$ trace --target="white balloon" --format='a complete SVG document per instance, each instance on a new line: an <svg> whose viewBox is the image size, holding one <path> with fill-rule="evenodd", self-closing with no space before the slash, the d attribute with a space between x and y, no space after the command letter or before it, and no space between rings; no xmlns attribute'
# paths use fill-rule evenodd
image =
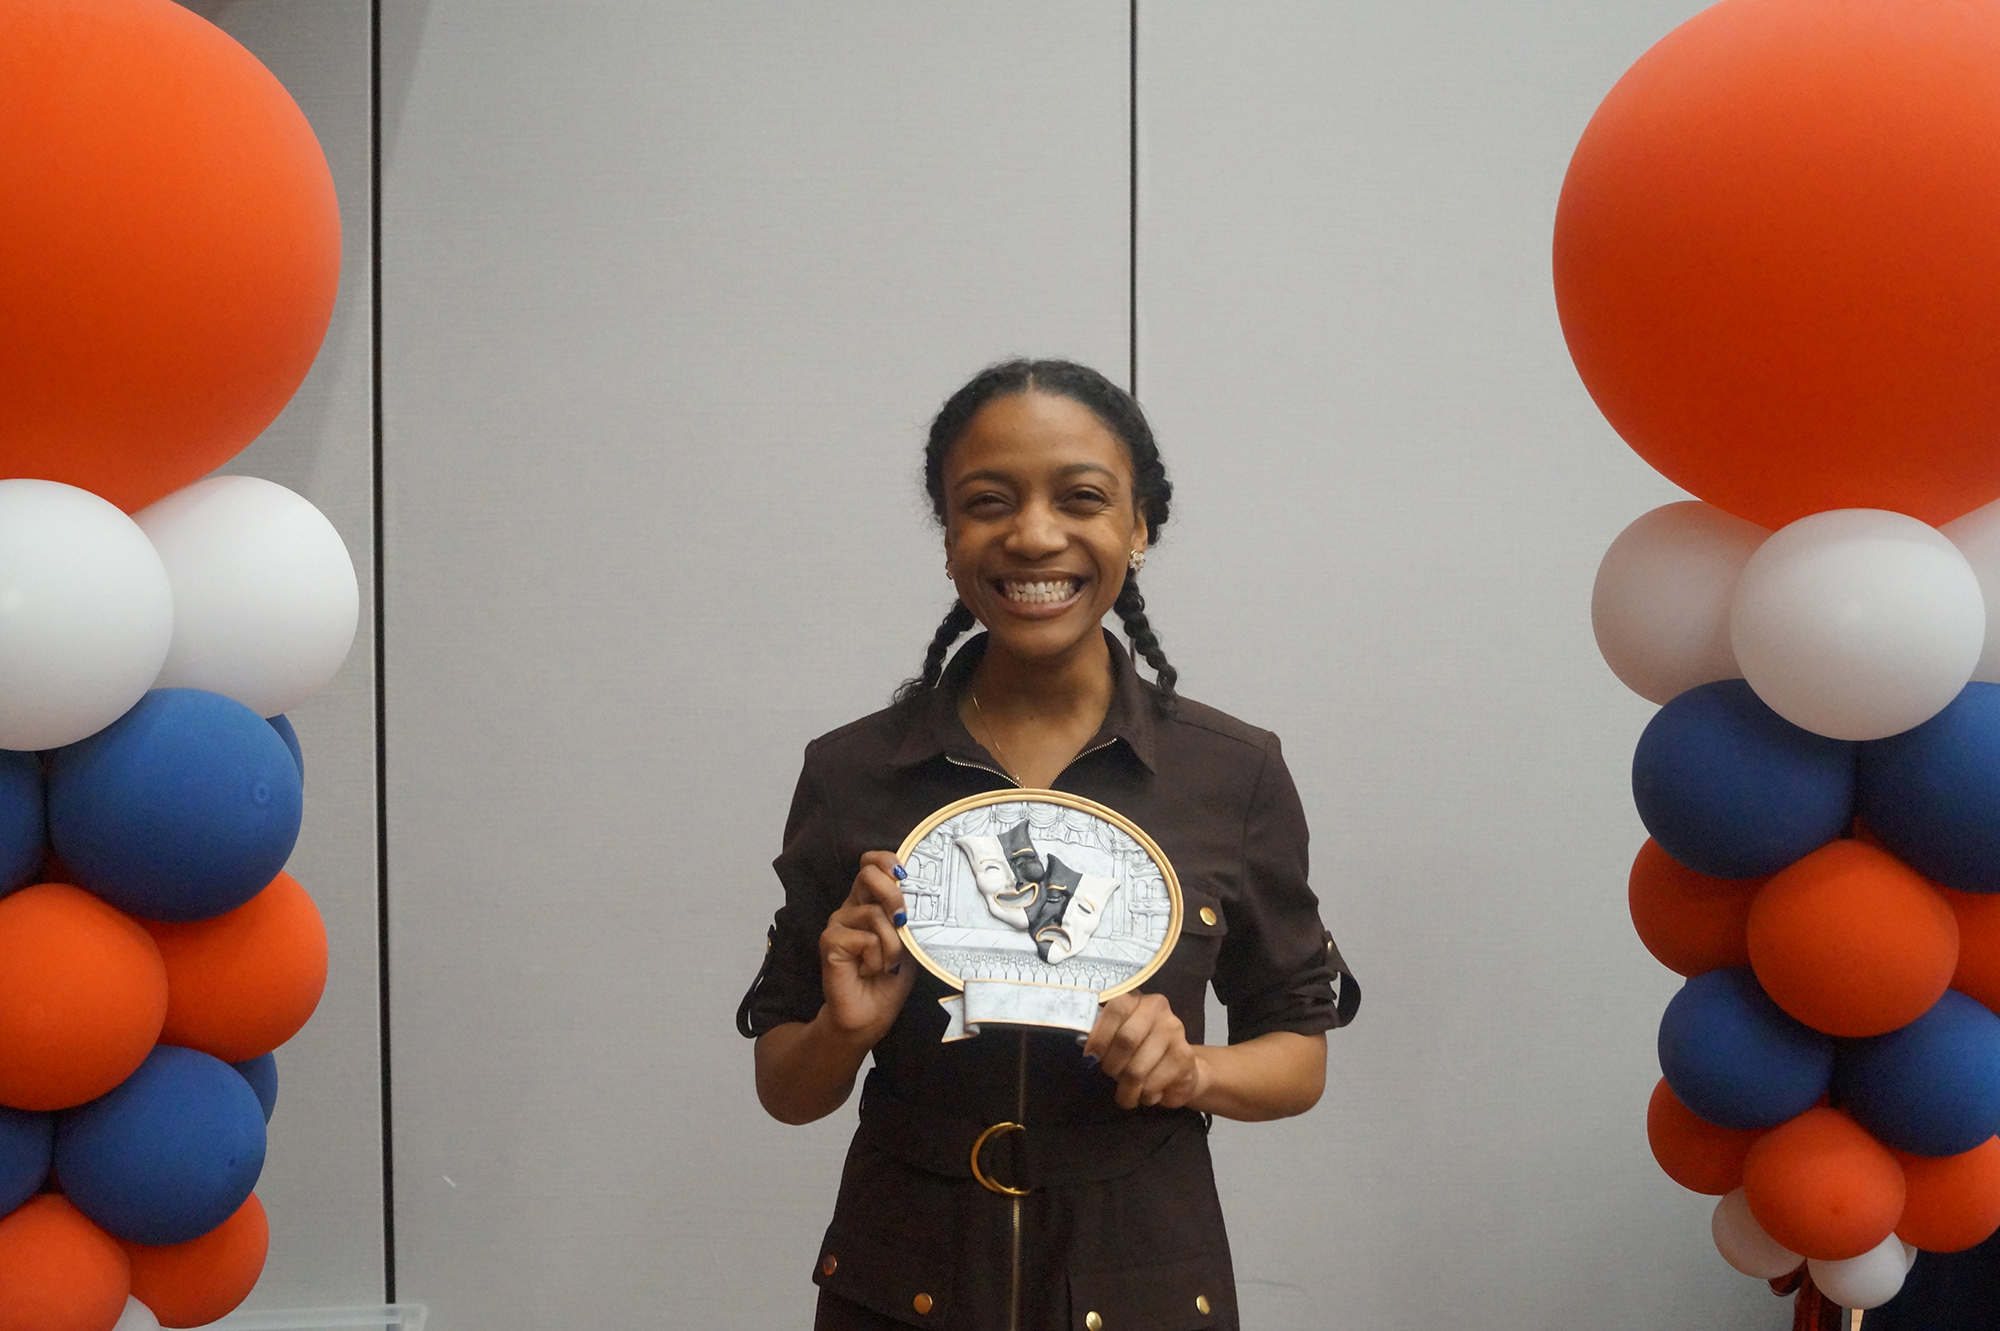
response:
<svg viewBox="0 0 2000 1331"><path fill-rule="evenodd" d="M1905 1241L1901 1241L1904 1257L1905 1271L1912 1267L1920 1251L1918 1247Z"/></svg>
<svg viewBox="0 0 2000 1331"><path fill-rule="evenodd" d="M1940 529L1966 557L1980 584L1986 609L1986 633L1981 656L1972 674L1973 680L2000 683L2000 499L1943 525Z"/></svg>
<svg viewBox="0 0 2000 1331"><path fill-rule="evenodd" d="M1838 739L1869 740L1899 733L1928 720L1958 695L1981 655L1986 629L1984 601L1977 578L1962 553L1936 529L1901 513L1846 508L1808 515L1778 531L1749 559L1738 583L1731 612L1731 639L1745 678L1765 704L1801 728Z"/></svg>
<svg viewBox="0 0 2000 1331"><path fill-rule="evenodd" d="M143 532L116 506L88 491L48 480L0 479L0 748L26 750L54 748L80 740L116 720L146 692L164 659L173 630L174 610L166 572Z"/></svg>
<svg viewBox="0 0 2000 1331"><path fill-rule="evenodd" d="M119 1319L115 1324L111 1331L160 1331L160 1324L153 1313L142 1303L129 1295L126 1305Z"/></svg>
<svg viewBox="0 0 2000 1331"><path fill-rule="evenodd" d="M1614 540L1601 561L1592 595L1592 622L1598 646L1613 673L1633 691L1660 705L1696 685L1741 675L1730 641L1729 611L1737 580L1750 556L1770 534L1766 529L1695 500L1658 507L1635 520Z"/></svg>
<svg viewBox="0 0 2000 1331"><path fill-rule="evenodd" d="M1783 1247L1765 1231L1752 1215L1743 1190L1740 1186L1719 1200L1712 1215L1711 1230L1716 1249L1731 1266L1746 1275L1767 1280L1780 1278L1796 1270L1806 1259Z"/></svg>
<svg viewBox="0 0 2000 1331"><path fill-rule="evenodd" d="M1812 1281L1831 1301L1847 1309L1872 1309L1888 1301L1900 1290L1909 1267L1902 1242L1892 1233L1874 1248L1857 1257L1840 1261L1810 1260L1808 1267Z"/></svg>
<svg viewBox="0 0 2000 1331"><path fill-rule="evenodd" d="M352 645L358 620L359 592L353 564L337 531L309 501L272 482L249 476L217 476L188 485L136 514L135 520L153 542L172 582L175 610L173 641L157 682L160 687L194 687L224 694L268 717L283 712L319 691L334 677Z"/></svg>

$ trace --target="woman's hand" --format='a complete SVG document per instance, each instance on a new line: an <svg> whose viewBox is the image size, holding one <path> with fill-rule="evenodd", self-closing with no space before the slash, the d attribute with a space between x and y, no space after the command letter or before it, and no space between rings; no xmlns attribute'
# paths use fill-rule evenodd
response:
<svg viewBox="0 0 2000 1331"><path fill-rule="evenodd" d="M756 1044L756 1085L761 1104L779 1121L801 1125L832 1113L846 1101L863 1060L892 1026L913 985L917 965L907 958L896 929L906 910L897 875L900 871L894 856L878 850L864 855L848 899L832 913L820 939L824 1004L812 1021L783 1024L762 1034Z"/></svg>
<svg viewBox="0 0 2000 1331"><path fill-rule="evenodd" d="M1116 1103L1127 1110L1141 1105L1177 1108L1191 1103L1204 1088L1208 1078L1207 1065L1186 1038L1184 1025L1163 995L1126 993L1105 1003L1084 1047L1085 1063L1094 1063L1117 1082Z"/></svg>
<svg viewBox="0 0 2000 1331"><path fill-rule="evenodd" d="M820 939L825 1014L835 1031L872 1048L893 1024L914 983L916 966L907 958L897 929L906 919L899 867L893 853L872 850L861 857L861 866L845 904L833 912Z"/></svg>
<svg viewBox="0 0 2000 1331"><path fill-rule="evenodd" d="M1305 1113L1319 1100L1325 1083L1326 1038L1276 1030L1238 1044L1219 1047L1190 1045L1183 1025L1161 994L1125 994L1106 1003L1084 1047L1084 1056L1117 1082L1116 1103L1128 1109L1143 1105L1186 1107L1236 1120L1263 1121Z"/></svg>

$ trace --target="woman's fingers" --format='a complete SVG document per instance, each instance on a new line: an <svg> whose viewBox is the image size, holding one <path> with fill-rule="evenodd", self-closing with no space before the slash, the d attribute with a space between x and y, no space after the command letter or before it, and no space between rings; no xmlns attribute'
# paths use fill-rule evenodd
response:
<svg viewBox="0 0 2000 1331"><path fill-rule="evenodd" d="M907 921L906 904L900 885L903 877L903 870L893 854L885 851L872 851L864 854L847 902L849 906L869 904L879 907L898 928Z"/></svg>
<svg viewBox="0 0 2000 1331"><path fill-rule="evenodd" d="M1085 1054L1119 1084L1114 1099L1123 1108L1166 1103L1185 1104L1194 1093L1199 1075L1194 1051L1185 1038L1185 1028L1162 995L1124 996L1106 1003L1085 1045Z"/></svg>

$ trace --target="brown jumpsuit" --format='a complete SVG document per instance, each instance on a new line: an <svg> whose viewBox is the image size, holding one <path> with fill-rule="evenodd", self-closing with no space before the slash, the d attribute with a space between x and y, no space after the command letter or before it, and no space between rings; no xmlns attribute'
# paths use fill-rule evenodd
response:
<svg viewBox="0 0 2000 1331"><path fill-rule="evenodd" d="M944 1045L943 983L924 972L890 1032L875 1048L833 1218L815 1262L819 1329L933 1327L962 1331L1166 1331L1238 1327L1233 1274L1201 1116L1189 1110L1118 1109L1111 1079L1084 1066L1073 1036L999 1031ZM1165 995L1195 1043L1203 1042L1205 987L1212 982L1228 1013L1230 1043L1281 1030L1317 1035L1350 1019L1359 999L1307 884L1307 826L1276 737L1188 699L1163 716L1124 649L1110 634L1115 692L1099 733L1054 784L1115 809L1149 833L1173 864L1185 898L1183 933L1168 960L1142 988ZM774 922L766 967L739 1017L746 1035L814 1018L823 1002L817 941L831 912L847 898L863 851L896 848L924 817L955 799L1008 786L1008 779L959 722L954 699L985 647L983 635L956 654L936 691L833 732L809 744L776 868L787 897ZM1027 1129L993 1138L980 1157L987 1175L1028 1194L1009 1197L974 1182L968 1161L975 1138L1002 1120Z"/></svg>

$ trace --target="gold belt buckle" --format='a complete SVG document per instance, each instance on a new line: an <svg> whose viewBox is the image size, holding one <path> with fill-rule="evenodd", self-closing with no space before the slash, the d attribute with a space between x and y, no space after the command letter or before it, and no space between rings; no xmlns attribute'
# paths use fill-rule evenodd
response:
<svg viewBox="0 0 2000 1331"><path fill-rule="evenodd" d="M997 1194L1018 1197L1029 1195L1030 1190L1008 1186L989 1178L982 1170L980 1161L983 1149L989 1140L998 1135L1013 1132L1025 1132L1024 1124L1010 1121L1003 1121L994 1124L983 1131L974 1142L970 1155L970 1164L972 1175L981 1186Z"/></svg>

